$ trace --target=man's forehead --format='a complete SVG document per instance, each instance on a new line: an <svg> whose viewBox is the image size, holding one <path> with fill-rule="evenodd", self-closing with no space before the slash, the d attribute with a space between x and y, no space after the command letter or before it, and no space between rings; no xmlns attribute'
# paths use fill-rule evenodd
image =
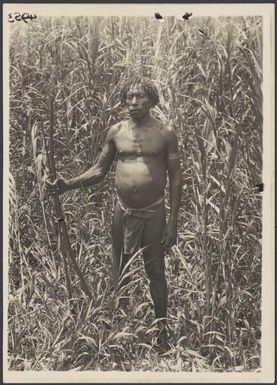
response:
<svg viewBox="0 0 277 385"><path fill-rule="evenodd" d="M132 84L129 89L127 93L129 94L130 93L145 93L145 92L141 84Z"/></svg>

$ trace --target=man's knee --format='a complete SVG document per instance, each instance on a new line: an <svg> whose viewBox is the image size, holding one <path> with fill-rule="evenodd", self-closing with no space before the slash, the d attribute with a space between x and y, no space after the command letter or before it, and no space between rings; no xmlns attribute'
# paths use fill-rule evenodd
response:
<svg viewBox="0 0 277 385"><path fill-rule="evenodd" d="M155 282L160 283L164 282L165 278L165 272L163 266L158 266L160 267L148 265L147 264L146 262L145 267L146 273L151 282Z"/></svg>

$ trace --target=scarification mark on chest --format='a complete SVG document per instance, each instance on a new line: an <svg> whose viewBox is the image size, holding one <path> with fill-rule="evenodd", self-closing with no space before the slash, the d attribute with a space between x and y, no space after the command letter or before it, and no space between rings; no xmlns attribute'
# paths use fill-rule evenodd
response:
<svg viewBox="0 0 277 385"><path fill-rule="evenodd" d="M154 133L149 131L142 131L144 132L135 131L128 127L127 130L120 135L117 144L117 150L119 155L124 156L138 156L155 157L162 154L164 149L164 144L160 132L155 131Z"/></svg>

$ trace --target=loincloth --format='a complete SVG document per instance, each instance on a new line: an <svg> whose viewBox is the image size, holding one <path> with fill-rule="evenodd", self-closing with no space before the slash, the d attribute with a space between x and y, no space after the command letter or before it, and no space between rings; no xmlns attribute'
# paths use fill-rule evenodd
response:
<svg viewBox="0 0 277 385"><path fill-rule="evenodd" d="M123 213L124 218L123 233L123 254L132 254L138 250L141 245L143 234L144 227L145 223L149 218L153 217L158 210L164 203L165 197L163 196L156 201L152 204L146 207L137 209L126 206L118 196L117 201L119 206Z"/></svg>

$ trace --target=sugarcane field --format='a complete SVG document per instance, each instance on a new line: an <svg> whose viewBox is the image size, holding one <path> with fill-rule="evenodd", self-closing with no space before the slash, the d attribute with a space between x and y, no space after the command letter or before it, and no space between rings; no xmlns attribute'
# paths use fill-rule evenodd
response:
<svg viewBox="0 0 277 385"><path fill-rule="evenodd" d="M183 17L156 15L141 16L107 16L75 15L40 16L36 13L10 13L9 28L9 104L8 187L9 191L7 277L7 363L10 371L184 372L259 373L261 369L262 323L263 203L263 121L263 17L258 15L226 16L199 16L184 12Z"/></svg>

